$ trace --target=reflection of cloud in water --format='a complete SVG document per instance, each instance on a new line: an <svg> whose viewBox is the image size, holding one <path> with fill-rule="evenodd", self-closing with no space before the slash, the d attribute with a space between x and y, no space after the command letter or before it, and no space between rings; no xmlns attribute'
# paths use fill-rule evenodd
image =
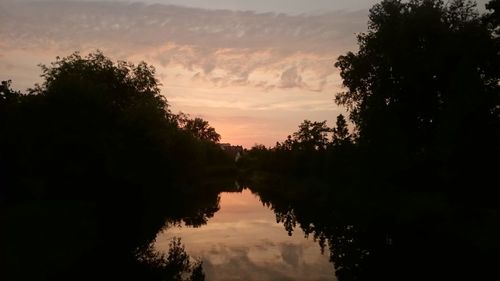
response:
<svg viewBox="0 0 500 281"><path fill-rule="evenodd" d="M190 228L186 227L169 229L158 236L157 245L158 249L166 249L170 237L174 236L181 237L189 254L203 258L207 280L329 280L335 280L333 265L329 263L327 255L321 255L319 246L311 239L305 239L302 231L298 228L292 236L288 235L281 224L277 224L274 213L262 205L250 191L246 190L241 193L221 193L221 209L206 225L199 228Z"/></svg>
<svg viewBox="0 0 500 281"><path fill-rule="evenodd" d="M208 253L204 252L200 253L203 256L204 268L209 280L334 280L332 266L328 262L317 260L310 260L311 264L306 264L303 257L304 245L289 244L285 243L272 247L264 248L260 247L256 248L246 247L228 247L220 245ZM283 250L279 254L279 248Z"/></svg>
<svg viewBox="0 0 500 281"><path fill-rule="evenodd" d="M284 261L295 268L299 266L299 260L302 256L303 252L301 247L297 245L291 244L283 244L282 247L282 257Z"/></svg>

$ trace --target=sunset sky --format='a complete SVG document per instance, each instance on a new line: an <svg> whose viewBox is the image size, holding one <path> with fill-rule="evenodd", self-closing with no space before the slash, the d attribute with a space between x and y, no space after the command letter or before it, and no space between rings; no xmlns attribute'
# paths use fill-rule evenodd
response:
<svg viewBox="0 0 500 281"><path fill-rule="evenodd" d="M182 111L208 120L222 136L222 141L250 147L256 143L271 146L293 132L304 119L321 121L326 119L331 127L336 116L344 111L333 103L334 94L341 91L341 81L334 64L338 56L350 50L356 50L356 34L366 30L368 10L377 1L369 0L152 0L134 1L110 0L92 1L0 0L0 80L13 79L13 88L24 90L40 80L39 63L47 64L59 56L66 56L77 50L84 54L99 49L113 59L127 60L136 63L143 60L155 66L162 85L162 92L167 98L173 112ZM477 3L482 8L487 1L483 0Z"/></svg>

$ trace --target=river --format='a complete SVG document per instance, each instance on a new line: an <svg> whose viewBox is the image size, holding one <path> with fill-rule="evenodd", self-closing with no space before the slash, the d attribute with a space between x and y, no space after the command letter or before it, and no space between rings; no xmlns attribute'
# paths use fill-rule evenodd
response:
<svg viewBox="0 0 500 281"><path fill-rule="evenodd" d="M247 188L240 192L224 192L220 194L220 210L209 220L207 224L196 228L185 226L171 227L158 234L155 246L158 250L166 252L173 236L181 238L189 255L202 259L207 281L244 280L252 281L281 280L335 280L334 266L329 261L328 253L322 254L320 247L311 237L307 238L302 230L297 227L290 237L281 223L277 223L275 213L263 204L256 195L252 194Z"/></svg>

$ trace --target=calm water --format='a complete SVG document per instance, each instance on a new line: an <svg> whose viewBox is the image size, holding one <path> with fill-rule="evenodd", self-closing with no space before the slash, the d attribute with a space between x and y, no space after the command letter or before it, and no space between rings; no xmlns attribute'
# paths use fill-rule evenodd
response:
<svg viewBox="0 0 500 281"><path fill-rule="evenodd" d="M322 254L319 245L310 238L305 238L302 230L296 228L292 236L288 235L282 224L276 223L275 213L263 205L256 196L246 189L239 193L221 193L220 210L208 221L207 225L197 228L183 226L170 228L159 234L157 238L156 247L162 251L168 250L168 244L172 237L180 237L189 255L203 259L203 267L208 281L239 280L257 280L261 281L270 280L335 280L333 265L329 262L327 253Z"/></svg>

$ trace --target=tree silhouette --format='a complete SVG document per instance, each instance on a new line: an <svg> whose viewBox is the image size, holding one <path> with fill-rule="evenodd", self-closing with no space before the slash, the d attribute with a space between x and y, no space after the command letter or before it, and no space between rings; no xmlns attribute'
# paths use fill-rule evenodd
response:
<svg viewBox="0 0 500 281"><path fill-rule="evenodd" d="M181 129L185 130L197 138L201 140L217 143L220 141L220 135L216 132L214 128L209 125L208 121L204 120L199 117L195 117L193 120L188 114L180 113L177 118L179 125Z"/></svg>
<svg viewBox="0 0 500 281"><path fill-rule="evenodd" d="M330 132L330 128L326 125L326 121L319 122L307 120L304 120L299 126L299 130L293 134L294 141L299 149L308 150L320 150L325 149L328 142L328 132Z"/></svg>
<svg viewBox="0 0 500 281"><path fill-rule="evenodd" d="M336 125L337 126L332 129L333 133L332 138L332 142L334 146L340 146L351 142L351 137L347 126L347 122L345 118L342 114L341 114L337 116Z"/></svg>
<svg viewBox="0 0 500 281"><path fill-rule="evenodd" d="M11 103L19 97L19 93L11 89L11 81L9 80L7 81L1 81L0 86L0 104L3 106L8 103Z"/></svg>
<svg viewBox="0 0 500 281"><path fill-rule="evenodd" d="M492 172L486 163L487 154L498 151L499 109L499 64L498 53L494 38L475 8L473 2L457 0L445 4L441 1L382 1L370 10L370 19L368 32L358 36L359 51L340 56L336 65L340 70L347 91L336 95L336 102L347 107L358 134L360 145L372 147L377 159L383 159L389 170L414 170L416 166L440 166L438 174L446 182L451 174L462 174L466 171L456 172L458 162L463 167L475 166L472 170L475 178L484 178ZM482 132L482 138L476 137L478 131ZM481 163L481 168L477 169L477 162ZM472 147L479 150L472 153ZM471 176L467 181L474 181Z"/></svg>
<svg viewBox="0 0 500 281"><path fill-rule="evenodd" d="M143 62L136 65L122 61L114 62L98 51L85 56L75 53L42 67L43 82L24 95L12 90L8 81L0 84L0 210L0 223L5 231L0 232L0 280L66 280L113 279L130 280L159 280L140 263L134 253L153 241L157 233L169 223L185 222L192 225L203 225L219 208L219 193L223 188L221 181L207 179L211 176L207 171L216 167L220 170L231 170L234 164L216 144L204 141L178 127L178 117L170 112L167 101L161 94L154 68ZM203 277L201 265L196 265L196 278Z"/></svg>

